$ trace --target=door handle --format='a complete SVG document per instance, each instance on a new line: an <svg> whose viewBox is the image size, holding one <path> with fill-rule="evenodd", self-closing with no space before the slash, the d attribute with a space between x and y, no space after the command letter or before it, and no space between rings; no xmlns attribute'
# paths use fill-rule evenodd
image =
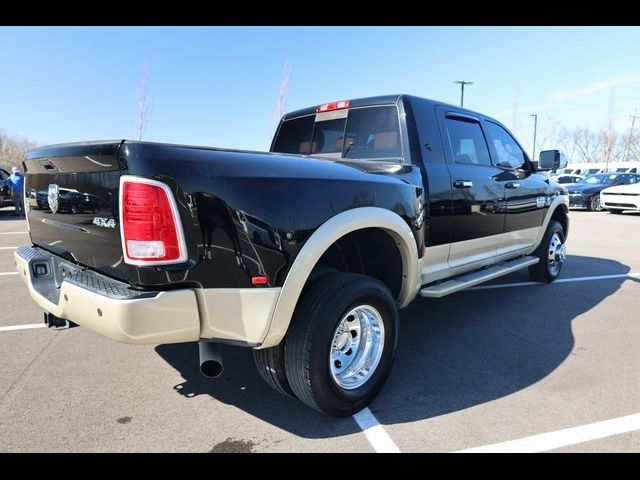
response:
<svg viewBox="0 0 640 480"><path fill-rule="evenodd" d="M505 186L505 188L510 189L516 189L520 187L520 184L517 182L507 182Z"/></svg>
<svg viewBox="0 0 640 480"><path fill-rule="evenodd" d="M472 181L462 180L456 180L455 182L454 180L453 186L456 188L470 188L473 186L473 182Z"/></svg>

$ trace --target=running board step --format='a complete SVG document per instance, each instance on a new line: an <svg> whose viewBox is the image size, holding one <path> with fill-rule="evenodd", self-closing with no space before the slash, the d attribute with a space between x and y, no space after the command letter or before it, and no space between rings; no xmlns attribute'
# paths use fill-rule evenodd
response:
<svg viewBox="0 0 640 480"><path fill-rule="evenodd" d="M485 269L478 270L458 276L446 281L425 287L420 290L421 297L439 298L461 290L466 289L471 287L538 263L538 257L527 256L503 262Z"/></svg>

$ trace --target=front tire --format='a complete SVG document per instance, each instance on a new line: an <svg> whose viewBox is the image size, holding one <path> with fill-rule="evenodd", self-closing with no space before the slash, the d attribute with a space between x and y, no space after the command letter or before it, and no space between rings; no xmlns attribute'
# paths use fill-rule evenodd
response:
<svg viewBox="0 0 640 480"><path fill-rule="evenodd" d="M586 208L590 211L602 211L602 206L600 202L600 195L598 194L594 194L589 200L588 208Z"/></svg>
<svg viewBox="0 0 640 480"><path fill-rule="evenodd" d="M608 209L609 213L614 214L622 214L623 212L623 210L619 209Z"/></svg>
<svg viewBox="0 0 640 480"><path fill-rule="evenodd" d="M358 274L338 272L321 277L305 294L297 307L285 340L285 361L287 378L295 395L308 406L330 415L339 416L348 416L364 408L378 393L388 377L396 352L398 325L398 311L392 294L384 284L375 278Z"/></svg>
<svg viewBox="0 0 640 480"><path fill-rule="evenodd" d="M566 258L565 235L564 229L561 223L556 220L551 220L540 244L533 254L535 256L539 258L538 263L529 267L529 274L534 281L549 283L553 282L559 275Z"/></svg>

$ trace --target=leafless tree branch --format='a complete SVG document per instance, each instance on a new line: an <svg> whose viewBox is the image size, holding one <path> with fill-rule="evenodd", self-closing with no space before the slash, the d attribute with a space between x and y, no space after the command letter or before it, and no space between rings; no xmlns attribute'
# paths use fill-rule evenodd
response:
<svg viewBox="0 0 640 480"><path fill-rule="evenodd" d="M29 140L16 138L11 136L0 130L0 165L4 168L9 169L14 166L20 166L24 158L27 151L36 147L37 143Z"/></svg>

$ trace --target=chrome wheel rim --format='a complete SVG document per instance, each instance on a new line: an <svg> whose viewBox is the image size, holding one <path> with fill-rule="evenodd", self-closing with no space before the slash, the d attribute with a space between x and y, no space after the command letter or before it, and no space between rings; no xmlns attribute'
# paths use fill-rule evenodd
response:
<svg viewBox="0 0 640 480"><path fill-rule="evenodd" d="M333 379L339 387L350 390L358 388L368 381L375 371L381 359L384 347L384 324L381 315L377 309L369 305L360 305L347 312L337 325L332 338L329 355L330 372Z"/></svg>
<svg viewBox="0 0 640 480"><path fill-rule="evenodd" d="M560 270L562 265L566 258L566 245L562 241L558 233L554 233L551 238L548 250L548 264L550 273L554 276L558 274Z"/></svg>
<svg viewBox="0 0 640 480"><path fill-rule="evenodd" d="M591 203L592 210L596 211L600 211L603 209L602 208L599 195L596 195L596 196L592 198Z"/></svg>

